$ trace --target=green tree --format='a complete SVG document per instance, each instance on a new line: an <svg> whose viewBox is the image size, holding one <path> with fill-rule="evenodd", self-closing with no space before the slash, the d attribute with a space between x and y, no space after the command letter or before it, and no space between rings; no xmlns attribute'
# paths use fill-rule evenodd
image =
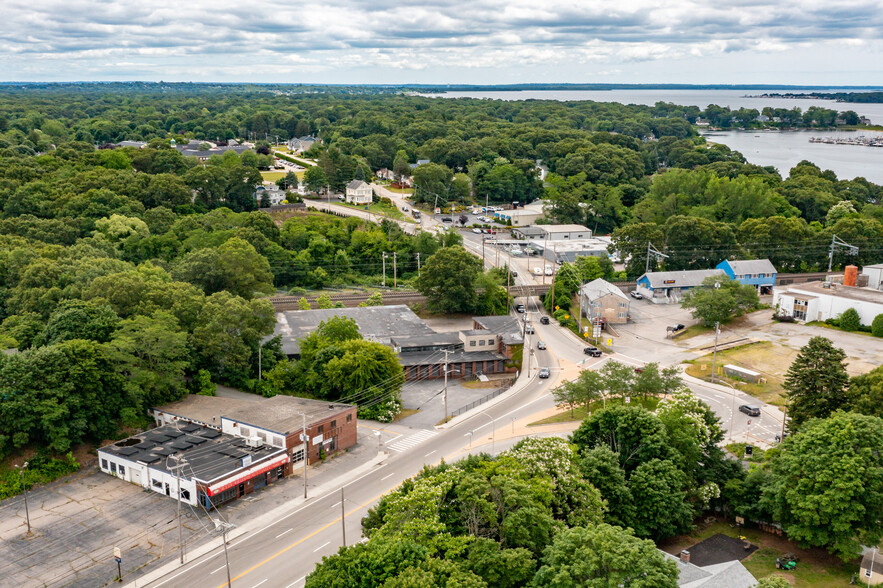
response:
<svg viewBox="0 0 883 588"><path fill-rule="evenodd" d="M878 314L873 320L871 326L871 331L873 336L878 337L883 337L883 314Z"/></svg>
<svg viewBox="0 0 883 588"><path fill-rule="evenodd" d="M861 328L860 317L856 309L852 308L849 308L840 315L839 319L841 328L846 331L853 332L857 331Z"/></svg>
<svg viewBox="0 0 883 588"><path fill-rule="evenodd" d="M323 293L316 299L316 303L319 309L328 309L334 307L334 303L331 299L329 295L325 293Z"/></svg>
<svg viewBox="0 0 883 588"><path fill-rule="evenodd" d="M317 165L317 166L308 166L303 177L304 182L308 190L317 194L324 190L329 183L328 177L322 167Z"/></svg>
<svg viewBox="0 0 883 588"><path fill-rule="evenodd" d="M629 487L634 500L635 514L631 522L636 535L657 540L687 531L690 527L694 514L693 510L687 500L687 477L672 461L653 459L638 465L629 478Z"/></svg>
<svg viewBox="0 0 883 588"><path fill-rule="evenodd" d="M542 563L533 580L532 586L547 588L575 588L588 586L600 588L628 587L633 588L675 588L678 584L678 571L676 563L662 554L651 541L638 539L622 528L603 524L590 527L575 527L561 531L555 537L551 545L543 552Z"/></svg>
<svg viewBox="0 0 883 588"><path fill-rule="evenodd" d="M798 433L787 438L770 459L771 480L763 491L763 499L790 537L802 544L822 547L846 561L859 557L862 545L876 545L883 536L883 420L877 417L836 411L829 418L808 420Z"/></svg>
<svg viewBox="0 0 883 588"><path fill-rule="evenodd" d="M571 441L579 447L581 453L598 446L606 446L616 453L624 470L629 474L640 464L655 459L665 460L675 456L675 452L669 445L664 425L655 415L641 408L624 405L616 405L595 412L581 424L571 437Z"/></svg>
<svg viewBox="0 0 883 588"><path fill-rule="evenodd" d="M312 309L310 304L305 297L301 297L298 301L298 306L299 310L308 310Z"/></svg>
<svg viewBox="0 0 883 588"><path fill-rule="evenodd" d="M109 305L91 301L69 300L61 303L51 315L42 334L41 344L51 344L73 339L89 339L101 342L107 342L119 324L119 318Z"/></svg>
<svg viewBox="0 0 883 588"><path fill-rule="evenodd" d="M446 313L469 312L476 306L476 282L481 271L481 261L460 246L444 247L429 258L423 266L421 274L416 283L418 289L427 299L427 306L434 312Z"/></svg>
<svg viewBox="0 0 883 588"><path fill-rule="evenodd" d="M205 368L198 371L193 380L193 389L196 394L206 396L216 396L217 385L211 379L211 375Z"/></svg>
<svg viewBox="0 0 883 588"><path fill-rule="evenodd" d="M705 326L713 326L717 322L723 324L735 317L755 308L759 305L759 301L756 288L750 285L744 285L725 276L710 276L704 280L701 287L691 289L683 296L682 307L692 309L691 315L695 318L700 319Z"/></svg>
<svg viewBox="0 0 883 588"><path fill-rule="evenodd" d="M379 306L383 306L382 292L375 292L370 294L368 298L358 306L362 307Z"/></svg>
<svg viewBox="0 0 883 588"><path fill-rule="evenodd" d="M619 455L606 446L601 445L584 451L580 467L586 480L599 490L607 505L606 520L624 527L630 526L635 516L634 500L626 479L626 473L619 464Z"/></svg>
<svg viewBox="0 0 883 588"><path fill-rule="evenodd" d="M201 287L208 294L224 291L246 298L251 298L257 293L270 293L274 291L272 284L273 278L267 259L256 251L250 243L237 237L233 237L222 244L217 249L207 248L196 250L184 256L178 263L174 271L176 278L189 282Z"/></svg>
<svg viewBox="0 0 883 588"><path fill-rule="evenodd" d="M797 428L810 418L817 417L825 418L837 410L846 406L849 401L845 392L849 380L844 361L847 355L840 349L834 347L829 339L817 336L810 339L807 345L801 348L797 356L787 371L783 386L786 392L792 427Z"/></svg>
<svg viewBox="0 0 883 588"><path fill-rule="evenodd" d="M850 410L865 414L883 417L883 366L878 366L869 372L850 379L848 393Z"/></svg>

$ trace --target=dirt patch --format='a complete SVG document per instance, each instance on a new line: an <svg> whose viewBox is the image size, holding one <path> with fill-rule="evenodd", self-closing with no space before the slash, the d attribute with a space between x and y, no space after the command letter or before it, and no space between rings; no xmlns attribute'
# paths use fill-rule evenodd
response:
<svg viewBox="0 0 883 588"><path fill-rule="evenodd" d="M784 404L783 391L783 384L786 372L797 355L798 351L767 341L763 341L717 352L717 367L718 377L732 384L744 392L770 404L779 405ZM760 383L746 383L722 375L722 366L726 364L731 364L761 373L766 382ZM689 375L702 379L710 379L713 360L713 354L708 354L691 361L692 365L686 369Z"/></svg>

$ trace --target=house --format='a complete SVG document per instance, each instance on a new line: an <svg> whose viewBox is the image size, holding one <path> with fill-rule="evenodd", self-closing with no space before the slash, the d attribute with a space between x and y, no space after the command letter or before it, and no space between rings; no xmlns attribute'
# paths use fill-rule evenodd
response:
<svg viewBox="0 0 883 588"><path fill-rule="evenodd" d="M860 573L859 584L872 586L876 585L883 584L883 558L876 547L865 552L860 565Z"/></svg>
<svg viewBox="0 0 883 588"><path fill-rule="evenodd" d="M720 268L710 270L691 270L660 272L647 272L637 279L638 291L646 298L655 304L674 303L680 302L682 292L701 285L706 278L713 276L722 276L726 274Z"/></svg>
<svg viewBox="0 0 883 588"><path fill-rule="evenodd" d="M421 159L416 162L417 163L409 164L409 169L413 170L422 165L426 164L431 163L431 160L427 159Z"/></svg>
<svg viewBox="0 0 883 588"><path fill-rule="evenodd" d="M277 206L287 199L287 192L278 188L274 185L268 186L259 186L255 192L255 198L258 202L259 206L263 206L266 199L269 203L269 206Z"/></svg>
<svg viewBox="0 0 883 588"><path fill-rule="evenodd" d="M758 582L739 560L735 560L701 566L691 563L689 552L684 550L679 557L663 552L665 556L676 561L678 568L678 587L683 588L754 588Z"/></svg>
<svg viewBox="0 0 883 588"><path fill-rule="evenodd" d="M318 142L317 138L310 136L305 136L303 137L290 139L287 143L289 150L297 154L307 151L311 148L314 143Z"/></svg>
<svg viewBox="0 0 883 588"><path fill-rule="evenodd" d="M766 116L767 115L759 114L755 119L755 121L760 122L768 122L770 121L770 117Z"/></svg>
<svg viewBox="0 0 883 588"><path fill-rule="evenodd" d="M381 168L375 172L375 176L379 179L390 181L395 181L395 173L391 170L387 168Z"/></svg>
<svg viewBox="0 0 883 588"><path fill-rule="evenodd" d="M581 307L587 318L593 322L598 319L604 319L607 323L618 324L626 323L628 319L630 299L620 288L604 280L599 278L585 284L580 290L580 301Z"/></svg>
<svg viewBox="0 0 883 588"><path fill-rule="evenodd" d="M373 200L373 191L369 185L362 180L352 180L346 187L346 201L355 204L371 204Z"/></svg>
<svg viewBox="0 0 883 588"><path fill-rule="evenodd" d="M756 286L759 295L772 294L772 289L776 283L777 270L767 258L763 260L724 260L715 267L722 270L732 279L739 282L744 285Z"/></svg>

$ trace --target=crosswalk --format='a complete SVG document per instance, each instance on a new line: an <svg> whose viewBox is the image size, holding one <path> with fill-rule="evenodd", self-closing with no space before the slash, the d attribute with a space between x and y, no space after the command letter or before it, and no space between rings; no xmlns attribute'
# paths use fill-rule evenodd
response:
<svg viewBox="0 0 883 588"><path fill-rule="evenodd" d="M438 434L436 431L427 430L423 430L388 445L388 449L398 452L402 452L412 448L430 439Z"/></svg>

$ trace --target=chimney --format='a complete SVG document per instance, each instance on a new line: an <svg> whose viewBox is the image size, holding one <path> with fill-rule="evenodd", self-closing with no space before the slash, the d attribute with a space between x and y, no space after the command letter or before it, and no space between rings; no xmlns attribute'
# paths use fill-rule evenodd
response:
<svg viewBox="0 0 883 588"><path fill-rule="evenodd" d="M690 552L686 550L682 550L680 553L680 561L683 563L690 563Z"/></svg>
<svg viewBox="0 0 883 588"><path fill-rule="evenodd" d="M858 273L858 267L853 265L849 265L845 267L843 286L850 286L855 287Z"/></svg>

